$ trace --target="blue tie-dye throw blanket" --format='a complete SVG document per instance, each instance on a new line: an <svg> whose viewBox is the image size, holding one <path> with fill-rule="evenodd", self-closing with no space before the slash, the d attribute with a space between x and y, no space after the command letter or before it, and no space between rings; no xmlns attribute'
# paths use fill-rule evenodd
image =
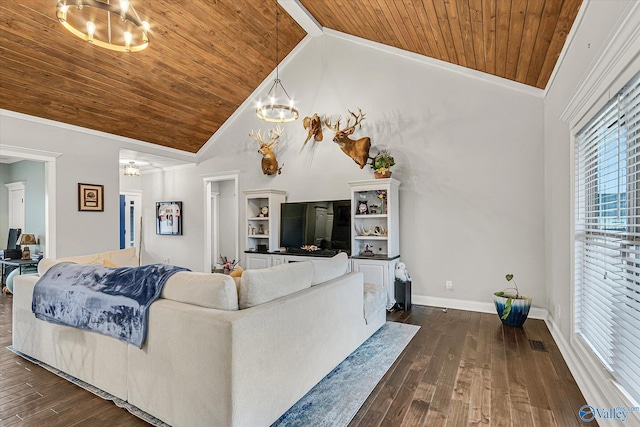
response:
<svg viewBox="0 0 640 427"><path fill-rule="evenodd" d="M37 282L34 289L32 304L32 311L38 319L92 331L113 337L141 347L146 338L148 321L147 314L149 306L160 296L163 286L170 276L180 271L190 271L185 268L160 264L155 264L136 267L124 267L114 268L97 265L85 265L68 262L62 262L51 267Z"/></svg>

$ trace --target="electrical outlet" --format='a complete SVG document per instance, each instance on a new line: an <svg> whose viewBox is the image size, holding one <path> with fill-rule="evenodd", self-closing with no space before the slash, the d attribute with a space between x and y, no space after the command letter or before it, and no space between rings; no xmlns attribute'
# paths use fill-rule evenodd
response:
<svg viewBox="0 0 640 427"><path fill-rule="evenodd" d="M163 264L169 264L170 260L169 258L164 258L163 260Z"/></svg>
<svg viewBox="0 0 640 427"><path fill-rule="evenodd" d="M453 282L449 280L448 279L445 283L445 286L447 290L453 290Z"/></svg>

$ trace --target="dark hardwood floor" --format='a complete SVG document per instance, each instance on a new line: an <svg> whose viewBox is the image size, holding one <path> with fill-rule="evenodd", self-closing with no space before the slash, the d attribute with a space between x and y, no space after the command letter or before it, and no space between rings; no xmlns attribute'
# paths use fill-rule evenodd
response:
<svg viewBox="0 0 640 427"><path fill-rule="evenodd" d="M388 314L388 319L422 326L409 345L379 383L349 426L514 426L567 427L583 424L576 414L585 401L543 321L529 319L522 329L503 327L496 315L420 306L414 306L411 311ZM12 296L0 294L0 426L138 426L147 424L124 410L15 355L5 348L11 344L12 314ZM528 340L542 341L547 351L533 350Z"/></svg>

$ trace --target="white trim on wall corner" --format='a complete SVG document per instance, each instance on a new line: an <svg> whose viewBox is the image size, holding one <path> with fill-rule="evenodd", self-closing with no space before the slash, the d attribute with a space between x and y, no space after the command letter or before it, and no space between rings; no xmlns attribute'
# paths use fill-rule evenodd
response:
<svg viewBox="0 0 640 427"><path fill-rule="evenodd" d="M580 120L581 116L587 112L588 106L593 105L603 90L611 85L622 71L627 67L630 61L637 53L640 40L640 27L633 24L640 19L640 2L631 2L616 27L617 31L613 32L595 57L594 63L588 68L589 72L582 78L579 86L574 95L569 101L560 115L560 120L569 123L573 126ZM614 94L610 94L607 100Z"/></svg>
<svg viewBox="0 0 640 427"><path fill-rule="evenodd" d="M412 294L412 302L417 305L422 305L436 307L448 308L486 313L493 313L497 315L494 303L449 298L433 297ZM548 316L548 312L546 309L535 307L531 307L529 315L529 318L545 320Z"/></svg>

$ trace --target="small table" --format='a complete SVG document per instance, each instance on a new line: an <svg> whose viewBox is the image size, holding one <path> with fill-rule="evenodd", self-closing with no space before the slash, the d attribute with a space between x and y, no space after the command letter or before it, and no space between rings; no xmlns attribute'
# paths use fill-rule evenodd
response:
<svg viewBox="0 0 640 427"><path fill-rule="evenodd" d="M20 274L23 274L24 268L33 266L37 266L40 260L35 260L27 259L29 260L15 259L4 259L0 260L1 268L1 282L3 286L6 282L5 274L6 268L11 266L20 268Z"/></svg>

